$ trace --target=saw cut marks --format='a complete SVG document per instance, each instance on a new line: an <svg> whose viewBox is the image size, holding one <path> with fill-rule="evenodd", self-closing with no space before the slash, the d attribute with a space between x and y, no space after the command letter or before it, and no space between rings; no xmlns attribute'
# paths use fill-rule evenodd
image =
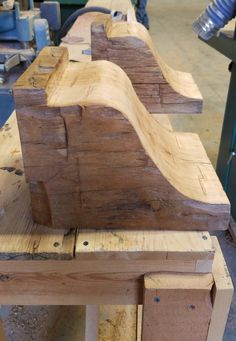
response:
<svg viewBox="0 0 236 341"><path fill-rule="evenodd" d="M107 61L80 63L69 62L67 49L61 48L45 48L16 84L14 90L18 123L20 132L25 172L30 188L33 217L36 222L56 228L71 228L75 227L88 228L141 229L214 230L227 228L229 219L230 205L214 170L197 135L186 133L177 133L161 125L157 119L150 115L138 98L125 72L119 66Z"/></svg>
<svg viewBox="0 0 236 341"><path fill-rule="evenodd" d="M191 75L191 74L174 70L163 61L158 53L148 32L144 26L134 20L128 21L114 21L111 19L104 19L92 24L92 35L91 39L92 53L92 60L108 60L118 65L127 73L140 100L144 104L148 111L156 113L198 113L202 111L202 97L198 88Z"/></svg>

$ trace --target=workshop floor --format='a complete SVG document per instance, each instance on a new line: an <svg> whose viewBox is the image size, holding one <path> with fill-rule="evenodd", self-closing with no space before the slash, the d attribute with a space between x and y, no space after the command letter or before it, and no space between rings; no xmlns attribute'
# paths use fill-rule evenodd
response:
<svg viewBox="0 0 236 341"><path fill-rule="evenodd" d="M150 20L150 32L159 52L166 62L174 68L192 73L204 97L204 111L202 115L171 115L171 122L175 130L198 133L214 166L217 156L221 129L229 79L229 73L227 69L229 61L209 47L197 39L191 29L191 24L210 1L204 0L197 0L193 1L185 0L149 0L148 9ZM75 307L1 307L5 327L5 331L9 341L29 341L33 340L40 341L58 340L65 341L79 341L75 331L79 319L80 309ZM117 332L108 333L106 329L114 330L110 316L105 316L100 332L100 341L133 341L135 337L128 333L121 332L124 321L128 318L119 309L113 314L117 316L116 320L120 322L120 332L116 326ZM219 238L233 279L236 284L236 247L228 233L220 233ZM225 335L224 341L236 341L236 297L235 295L232 306ZM112 335L109 340L105 335Z"/></svg>

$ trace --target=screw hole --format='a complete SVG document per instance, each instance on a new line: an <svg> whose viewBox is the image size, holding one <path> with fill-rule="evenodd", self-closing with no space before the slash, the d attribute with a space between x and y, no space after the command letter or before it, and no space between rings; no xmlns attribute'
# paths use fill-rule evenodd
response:
<svg viewBox="0 0 236 341"><path fill-rule="evenodd" d="M203 240L207 240L208 239L206 235L203 235L202 238Z"/></svg>
<svg viewBox="0 0 236 341"><path fill-rule="evenodd" d="M84 241L83 244L84 246L88 246L89 244L89 242L88 241Z"/></svg>
<svg viewBox="0 0 236 341"><path fill-rule="evenodd" d="M159 296L158 296L154 298L154 301L157 303L159 303L161 299L160 298Z"/></svg>
<svg viewBox="0 0 236 341"><path fill-rule="evenodd" d="M55 247L59 247L60 245L60 243L58 242L56 242L52 245Z"/></svg>
<svg viewBox="0 0 236 341"><path fill-rule="evenodd" d="M191 304L190 303L187 307L188 310L191 311L195 310L196 306L195 308L195 305Z"/></svg>

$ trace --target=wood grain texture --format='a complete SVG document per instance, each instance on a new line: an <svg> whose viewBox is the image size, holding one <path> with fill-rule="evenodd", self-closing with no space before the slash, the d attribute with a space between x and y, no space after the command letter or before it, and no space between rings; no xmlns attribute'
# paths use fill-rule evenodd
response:
<svg viewBox="0 0 236 341"><path fill-rule="evenodd" d="M92 52L92 60L108 60L120 66L127 74L130 79L139 98L150 112L187 113L196 113L202 111L202 97L196 84L190 74L174 70L163 61L157 51L148 32L144 26L134 21L120 21L118 22L111 19L107 19L101 23L92 23L92 38L91 42Z"/></svg>
<svg viewBox="0 0 236 341"><path fill-rule="evenodd" d="M136 316L137 310L136 306L124 306L118 305L120 306L100 306L99 313L100 313L99 320L99 336L98 341L137 341L136 324Z"/></svg>
<svg viewBox="0 0 236 341"><path fill-rule="evenodd" d="M214 255L214 250L212 244L211 238L208 232L160 231L118 231L99 231L99 233L95 231L79 231L76 239L75 256L80 260L123 260L127 261L144 260L160 260L165 261L172 260L195 261L200 263L205 260L205 265L209 264L209 272L211 272Z"/></svg>
<svg viewBox="0 0 236 341"><path fill-rule="evenodd" d="M41 225L35 224L33 221L30 206L30 194L25 179L19 135L15 113L13 113L6 124L0 131L0 153L1 157L0 162L0 259L72 259L73 255L75 239L75 231L62 230L53 230Z"/></svg>
<svg viewBox="0 0 236 341"><path fill-rule="evenodd" d="M173 340L178 341L201 341L206 340L212 312L211 292L214 281L211 274L200 275L180 274L169 274L154 274L146 275L144 281L144 302L143 313L142 336L142 341L169 341Z"/></svg>
<svg viewBox="0 0 236 341"><path fill-rule="evenodd" d="M226 324L233 295L234 289L232 281L229 273L217 238L216 237L212 237L213 244L216 251L213 264L213 276L214 280L213 295L213 309L211 321L209 329L207 341L222 341L223 339Z"/></svg>
<svg viewBox="0 0 236 341"><path fill-rule="evenodd" d="M138 229L214 230L227 228L229 217L229 203L220 183L197 135L185 133L177 133L167 129L148 113L137 97L129 80L124 72L117 65L104 61L81 63L70 63L65 48L46 48L16 84L14 90L26 177L30 185L32 207L34 219L39 223L57 228L95 228Z"/></svg>
<svg viewBox="0 0 236 341"><path fill-rule="evenodd" d="M92 234L82 230L78 235L75 250L75 260L52 260L54 254L49 243L44 245L49 247L47 253L52 252L51 259L39 260L35 257L31 260L17 257L13 259L0 261L0 304L15 304L34 305L43 304L60 305L103 304L142 304L143 277L146 273L159 272L206 273L211 272L214 252L210 237L208 233L187 232L183 233L173 232L145 232L135 231L114 233L97 231ZM5 238L4 243L9 249L7 253L11 253L11 235L9 239ZM24 232L27 234L27 224ZM22 252L22 258L26 252ZM92 256L93 251L96 257ZM85 249L89 247L90 251Z"/></svg>

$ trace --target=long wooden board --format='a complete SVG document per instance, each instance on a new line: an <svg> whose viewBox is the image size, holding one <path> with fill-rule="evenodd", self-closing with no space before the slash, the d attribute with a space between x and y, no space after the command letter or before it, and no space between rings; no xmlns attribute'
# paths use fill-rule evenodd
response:
<svg viewBox="0 0 236 341"><path fill-rule="evenodd" d="M26 243L22 243L22 250L24 246L27 251L22 251L22 258L17 250L17 257L13 257L15 246L13 242L14 235L1 236L0 243L0 257L5 253L4 260L0 260L0 304L13 304L36 305L40 304L55 305L108 304L142 304L143 278L144 274L151 272L170 272L176 271L182 273L207 273L212 271L214 251L209 233L187 232L169 232L155 231L151 232L129 231L119 231L115 233L111 231L79 231L74 247L75 253L72 260L53 259L55 256L50 244L46 242L46 230L45 235L42 239L45 249L48 247L46 254L52 252L51 257L34 257L34 250L32 250L32 261L29 256L24 259L25 254L29 252ZM30 240L30 232L25 224L25 231L21 231L21 240ZM21 218L21 224L25 221ZM50 228L47 232L50 236Z"/></svg>
<svg viewBox="0 0 236 341"><path fill-rule="evenodd" d="M129 80L124 72L117 65L104 61L81 63L69 63L66 48L46 48L15 85L14 92L16 104L18 123L20 131L26 178L30 185L31 198L34 220L39 223L57 228L91 228L207 230L226 229L229 221L229 202L199 139L196 134L176 133L167 129L148 113L137 97Z"/></svg>

